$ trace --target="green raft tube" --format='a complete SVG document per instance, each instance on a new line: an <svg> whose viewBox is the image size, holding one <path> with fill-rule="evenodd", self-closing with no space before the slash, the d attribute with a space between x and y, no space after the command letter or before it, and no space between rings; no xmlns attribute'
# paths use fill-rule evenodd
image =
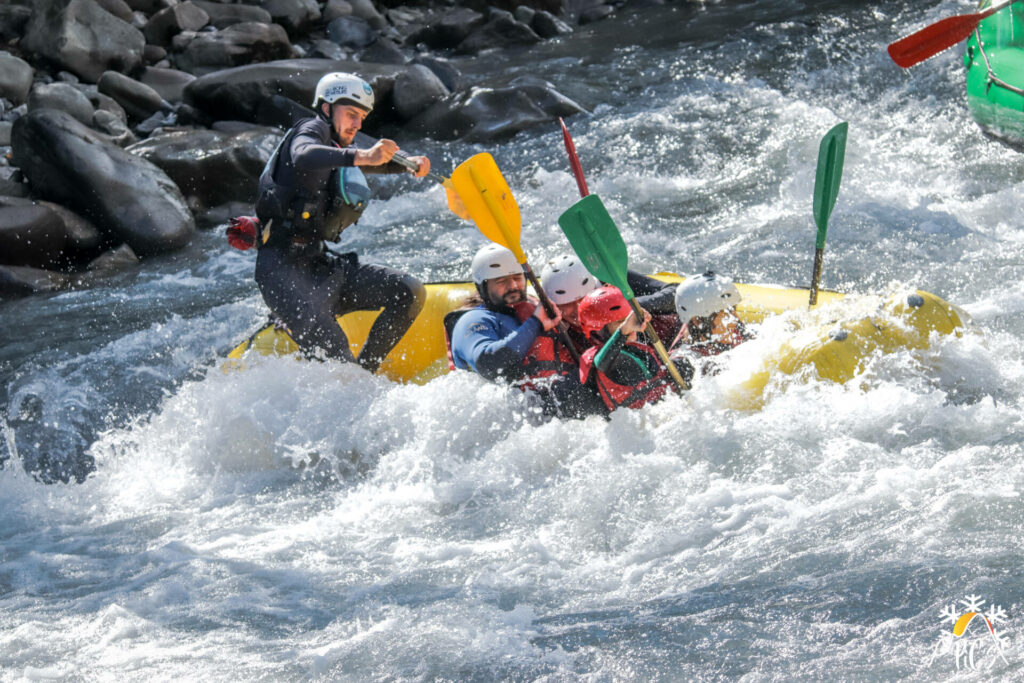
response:
<svg viewBox="0 0 1024 683"><path fill-rule="evenodd" d="M967 103L973 117L985 133L1018 149L1024 149L1024 3L1015 2L982 21L968 40L964 60L968 70L966 84ZM984 0L979 9L984 9L992 5L989 0Z"/></svg>

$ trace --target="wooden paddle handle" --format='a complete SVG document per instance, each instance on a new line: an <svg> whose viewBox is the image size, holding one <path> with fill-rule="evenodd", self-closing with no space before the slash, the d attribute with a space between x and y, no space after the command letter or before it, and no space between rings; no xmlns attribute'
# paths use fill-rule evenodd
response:
<svg viewBox="0 0 1024 683"><path fill-rule="evenodd" d="M817 302L818 288L820 280L822 267L823 255L823 249L816 249L815 254L809 298L809 306L814 306Z"/></svg>

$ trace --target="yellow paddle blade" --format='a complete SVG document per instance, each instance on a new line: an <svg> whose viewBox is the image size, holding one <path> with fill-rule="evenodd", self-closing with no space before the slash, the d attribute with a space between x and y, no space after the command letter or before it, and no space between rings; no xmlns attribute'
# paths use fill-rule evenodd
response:
<svg viewBox="0 0 1024 683"><path fill-rule="evenodd" d="M460 164L451 174L451 182L471 219L485 237L511 250L520 264L527 261L520 245L521 219L519 208L509 187L492 156L487 153L480 153Z"/></svg>
<svg viewBox="0 0 1024 683"><path fill-rule="evenodd" d="M470 215L465 205L458 194L450 179L445 178L442 183L445 190L450 211L459 217L464 220L472 220Z"/></svg>

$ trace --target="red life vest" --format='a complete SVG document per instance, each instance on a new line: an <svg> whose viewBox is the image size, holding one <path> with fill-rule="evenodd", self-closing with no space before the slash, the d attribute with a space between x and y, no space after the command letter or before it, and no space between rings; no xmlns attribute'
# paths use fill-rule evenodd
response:
<svg viewBox="0 0 1024 683"><path fill-rule="evenodd" d="M637 409L648 403L655 403L663 397L668 389L671 379L651 347L633 342L626 342L625 346L647 354L653 358L659 370L656 375L635 385L624 385L615 383L604 373L596 371L596 383L600 395L610 412L621 406ZM580 360L580 381L585 384L594 368L594 360L601 347L593 346L585 351Z"/></svg>
<svg viewBox="0 0 1024 683"><path fill-rule="evenodd" d="M554 331L546 332L541 331L522 360L523 368L521 379L516 383L521 389L531 388L530 379L539 379L556 375L566 375L575 371L576 365L571 353L562 340ZM449 312L444 319L445 342L450 371L456 369L451 349L451 334L458 319L471 308ZM520 323L526 322L533 314L535 307L534 302L519 302L512 306Z"/></svg>

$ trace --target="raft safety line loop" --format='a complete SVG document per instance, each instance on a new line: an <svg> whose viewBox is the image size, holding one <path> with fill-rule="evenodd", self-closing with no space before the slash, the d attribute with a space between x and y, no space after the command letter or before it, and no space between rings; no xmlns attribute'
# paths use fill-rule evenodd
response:
<svg viewBox="0 0 1024 683"><path fill-rule="evenodd" d="M1004 81L996 76L991 66L983 45L980 35L979 29L976 28L974 32L976 40L987 70L988 84L986 88L986 93L993 84L1024 97L1024 89L1016 87Z"/></svg>

